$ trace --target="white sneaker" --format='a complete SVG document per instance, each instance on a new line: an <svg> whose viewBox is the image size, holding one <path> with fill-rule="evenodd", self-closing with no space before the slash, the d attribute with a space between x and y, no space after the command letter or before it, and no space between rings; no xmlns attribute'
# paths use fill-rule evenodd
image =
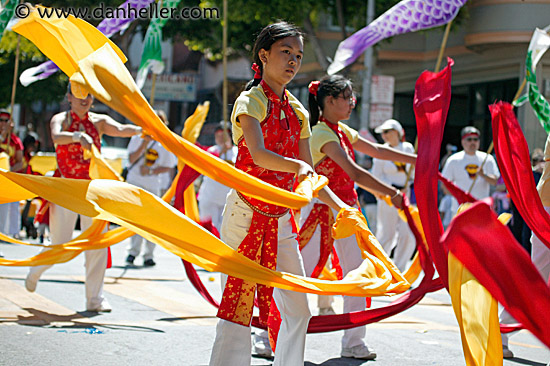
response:
<svg viewBox="0 0 550 366"><path fill-rule="evenodd" d="M27 275L27 276L25 280L25 286L28 292L35 292L39 278L40 277L33 276L31 272Z"/></svg>
<svg viewBox="0 0 550 366"><path fill-rule="evenodd" d="M503 349L503 358L507 359L510 358L514 358L514 354L513 353L508 347L509 346L503 346L502 351Z"/></svg>
<svg viewBox="0 0 550 366"><path fill-rule="evenodd" d="M107 313L112 311L112 308L109 303L105 300L97 307L91 308L87 308L87 311L90 312L102 312Z"/></svg>
<svg viewBox="0 0 550 366"><path fill-rule="evenodd" d="M272 355L272 350L268 339L259 336L255 334L253 338L253 353L259 356L264 357L271 357Z"/></svg>
<svg viewBox="0 0 550 366"><path fill-rule="evenodd" d="M370 349L365 345L359 345L349 348L342 348L341 356L344 357L360 359L369 360L374 360L377 356L376 352L372 349Z"/></svg>
<svg viewBox="0 0 550 366"><path fill-rule="evenodd" d="M329 307L323 308L319 308L319 315L332 315L336 314L333 308L331 306Z"/></svg>

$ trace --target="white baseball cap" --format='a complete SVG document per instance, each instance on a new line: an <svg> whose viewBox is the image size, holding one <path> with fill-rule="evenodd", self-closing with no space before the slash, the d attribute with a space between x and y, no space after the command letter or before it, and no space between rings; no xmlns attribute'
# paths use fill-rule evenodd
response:
<svg viewBox="0 0 550 366"><path fill-rule="evenodd" d="M392 129L397 131L402 138L404 131L402 126L397 120L393 119L388 119L375 129L376 134L377 133L382 133L383 131L392 130Z"/></svg>

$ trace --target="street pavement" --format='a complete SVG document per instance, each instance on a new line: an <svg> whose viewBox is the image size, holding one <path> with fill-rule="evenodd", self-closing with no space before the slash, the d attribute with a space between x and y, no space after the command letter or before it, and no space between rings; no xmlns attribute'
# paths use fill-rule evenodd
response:
<svg viewBox="0 0 550 366"><path fill-rule="evenodd" d="M107 270L104 292L114 311L98 314L85 311L84 281L84 256L80 255L70 262L56 265L44 274L35 293L28 293L23 285L28 267L0 267L0 365L164 365L207 365L215 335L216 309L202 298L189 282L179 258L159 246L155 252L156 267L142 267L142 258L136 258L136 266L128 267L124 264L128 240L112 247L113 267ZM305 366L371 365L375 366L418 365L433 365L452 366L465 365L458 326L447 293L442 290L428 295L417 305L402 313L367 327L367 342L378 354L376 361L364 361L340 357L340 342L343 331L307 335ZM510 347L517 357L503 362L505 366L520 365L546 366L550 359L550 351L527 331L520 331L511 338ZM22 259L36 254L40 248L0 243L0 250L7 259ZM220 273L209 273L197 267L201 280L216 299L220 299ZM251 365L272 365L272 360L253 356ZM394 299L388 298L373 299L373 307L385 306ZM309 295L312 313L317 315L316 296ZM342 311L342 297L335 297L335 311Z"/></svg>

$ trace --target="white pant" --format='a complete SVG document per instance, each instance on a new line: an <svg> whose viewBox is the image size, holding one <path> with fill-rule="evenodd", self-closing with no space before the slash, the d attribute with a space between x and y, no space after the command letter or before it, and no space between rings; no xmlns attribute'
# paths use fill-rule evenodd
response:
<svg viewBox="0 0 550 366"><path fill-rule="evenodd" d="M11 202L0 205L0 232L12 237L20 233L21 221L21 217L19 209L19 201L15 202Z"/></svg>
<svg viewBox="0 0 550 366"><path fill-rule="evenodd" d="M349 272L359 267L363 261L360 249L357 243L355 235L334 241L334 245L339 259L344 277ZM319 260L320 252L321 228L318 226L308 244L301 251L307 275L310 276ZM366 326L361 326L345 330L342 340L342 348L350 348L359 345L363 345L366 332ZM364 297L344 296L344 313L366 310L366 300ZM302 214L300 220L300 225L303 225L307 219L314 204L319 201L315 200L301 210ZM338 212L332 208L332 213L336 219ZM318 303L326 303L325 299Z"/></svg>
<svg viewBox="0 0 550 366"><path fill-rule="evenodd" d="M205 199L201 199L198 204L200 217L201 220L211 219L214 227L219 231L221 230L224 206L224 202L216 202Z"/></svg>
<svg viewBox="0 0 550 366"><path fill-rule="evenodd" d="M86 309L96 309L100 307L103 301L103 283L106 269L107 259L107 248L103 249L85 251L85 255L86 259L85 263L86 273L85 285L86 293ZM52 244L61 244L71 241L78 214L63 207L50 203L50 236ZM29 276L37 279L53 265L32 266L29 272ZM82 232L92 225L92 218L80 215L80 223ZM48 248L44 248L42 251L50 250Z"/></svg>
<svg viewBox="0 0 550 366"><path fill-rule="evenodd" d="M0 232L4 234L9 235L8 233L9 219L9 203L4 203L6 204L0 204Z"/></svg>
<svg viewBox="0 0 550 366"><path fill-rule="evenodd" d="M307 327L311 316L305 293L296 292L274 288L273 298L281 314L282 321L277 342L274 362L273 366L303 366ZM250 366L251 362L251 333L250 326L246 327L220 318L216 330L216 336L211 355L210 365ZM233 189L228 196L223 218L221 236L225 243L236 249L245 237L250 226L253 212L237 195ZM304 275L304 269L296 236L292 231L291 218L289 213L278 219L278 238L277 270L295 274Z"/></svg>
<svg viewBox="0 0 550 366"><path fill-rule="evenodd" d="M414 252L416 245L415 239L407 223L399 217L397 209L388 205L384 200L378 200L377 207L377 218L376 237L383 248L389 256L394 248L397 246L394 253L393 261L398 268L403 272L406 270L408 262Z"/></svg>
<svg viewBox="0 0 550 366"><path fill-rule="evenodd" d="M550 275L550 249L533 233L531 237L531 242L532 246L531 251L531 258L533 263L538 270L545 282L548 283ZM500 323L507 324L516 323L517 321L499 304L500 311L499 318ZM502 340L503 346L508 346L509 337L511 333L502 334ZM545 210L550 214L550 206L544 206Z"/></svg>
<svg viewBox="0 0 550 366"><path fill-rule="evenodd" d="M146 239L141 236L137 234L131 237L130 244L127 249L128 249L128 254L133 256L138 257L141 251L143 242L145 241L145 250L143 256L144 261L149 259L153 259L153 252L156 246L156 244Z"/></svg>

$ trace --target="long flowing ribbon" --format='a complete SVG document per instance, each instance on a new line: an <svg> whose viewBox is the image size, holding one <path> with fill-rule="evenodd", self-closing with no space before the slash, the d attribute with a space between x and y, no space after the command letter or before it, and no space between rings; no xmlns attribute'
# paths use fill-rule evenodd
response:
<svg viewBox="0 0 550 366"><path fill-rule="evenodd" d="M114 18L107 18L101 21L97 28L100 31L108 38L117 33L122 32L128 27L130 23L136 19L133 15L138 13L139 10L148 6L155 1L153 0L128 0L118 7L125 10L121 13L128 15L128 17L122 18L112 17ZM59 69L53 61L48 61L34 67L24 70L20 76L20 81L22 85L27 86L34 82L45 79L59 70ZM115 11L115 15L122 12ZM129 9L135 9L135 12L130 11Z"/></svg>
<svg viewBox="0 0 550 366"><path fill-rule="evenodd" d="M448 286L447 252L445 248L440 245L439 239L443 233L443 229L439 215L437 202L438 162L443 132L451 97L451 68L454 62L449 57L447 65L441 72L435 73L427 71L423 72L417 81L415 88L414 108L417 124L419 144L415 178L415 191L420 217L431 255L444 287Z"/></svg>
<svg viewBox="0 0 550 366"><path fill-rule="evenodd" d="M475 277L507 310L542 342L550 347L550 330L547 326L550 322L550 314L547 310L550 306L550 289L542 278L526 252L517 242L508 228L498 221L496 216L485 202L479 201L453 219L446 234L442 239L442 244L448 247L453 254ZM514 278L513 284L509 279Z"/></svg>
<svg viewBox="0 0 550 366"><path fill-rule="evenodd" d="M550 216L545 210L536 189L530 162L529 148L511 105L504 102L498 102L489 107L492 116L493 140L501 174L511 198L524 220L541 241L550 249Z"/></svg>
<svg viewBox="0 0 550 366"><path fill-rule="evenodd" d="M164 125L140 92L130 74L121 61L126 58L113 48L109 40L89 24L73 17L55 21L39 18L34 10L25 20L19 22L13 29L30 39L70 77L72 82L78 84L95 95L101 101L142 127L154 138L195 170L248 196L264 200L266 202L291 208L299 208L310 202L312 195L302 195L277 188L247 174L216 158L175 134Z"/></svg>

